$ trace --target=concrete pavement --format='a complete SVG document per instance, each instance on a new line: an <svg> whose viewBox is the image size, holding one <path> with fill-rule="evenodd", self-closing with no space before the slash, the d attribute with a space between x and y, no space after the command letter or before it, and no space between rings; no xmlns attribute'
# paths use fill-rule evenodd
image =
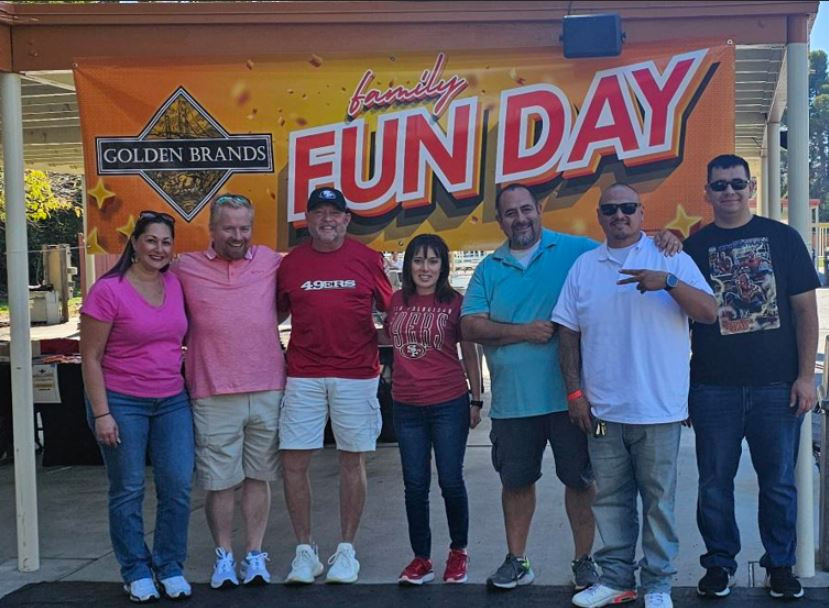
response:
<svg viewBox="0 0 829 608"><path fill-rule="evenodd" d="M38 488L42 569L35 573L17 573L15 529L13 466L0 466L0 597L32 581L120 581L107 532L106 481L103 467L40 468L38 472ZM395 445L383 445L368 457L369 497L356 545L361 565L360 584L392 583L410 558L405 520L399 456ZM470 499L470 583L482 583L506 554L500 503L500 483L489 462L488 418L470 435L465 469ZM538 484L538 506L527 550L540 585L568 585L572 543L563 507L563 489L552 471L552 457L546 456L544 476ZM680 540L676 587L694 587L702 571L697 561L703 547L695 524L696 472L692 430L685 429L681 442L676 516ZM323 449L316 457L312 468L314 535L323 560L335 549L338 538L337 457L334 449ZM752 564L763 554L756 525L756 481L745 449L735 484L738 523L741 527L743 548L738 558L740 566L737 576L738 586L762 585L764 571ZM287 573L293 554L294 544L280 484L275 482L265 550L269 552L271 571L277 581ZM214 551L205 521L203 493L193 493L187 577L198 584L209 580ZM435 481L432 494L433 558L440 575L449 541L439 489ZM818 290L821 330L818 371L822 373L824 340L829 330L829 290ZM152 541L154 514L154 491L149 473L145 517L149 545ZM829 587L829 573L820 571L816 577L802 580L806 587ZM815 468L815 506L818 500L818 475Z"/></svg>

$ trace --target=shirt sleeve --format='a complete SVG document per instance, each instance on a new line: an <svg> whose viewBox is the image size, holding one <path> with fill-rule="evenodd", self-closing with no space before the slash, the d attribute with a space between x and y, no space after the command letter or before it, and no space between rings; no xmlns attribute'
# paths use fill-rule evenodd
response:
<svg viewBox="0 0 829 608"><path fill-rule="evenodd" d="M577 332L581 331L578 315L577 305L578 303L578 277L580 264L576 263L571 267L551 316L552 321Z"/></svg>
<svg viewBox="0 0 829 608"><path fill-rule="evenodd" d="M81 313L100 321L108 323L113 323L118 315L119 303L117 297L112 288L111 283L120 279L114 278L112 279L100 280L95 283L84 300Z"/></svg>
<svg viewBox="0 0 829 608"><path fill-rule="evenodd" d="M687 284L710 295L714 294L708 282L703 276L699 268L693 259L686 252L681 252L675 256L676 262L676 268L675 273L678 278Z"/></svg>
<svg viewBox="0 0 829 608"><path fill-rule="evenodd" d="M787 261L788 297L816 289L821 285L808 250L800 235L793 228L787 228L788 244L789 255Z"/></svg>
<svg viewBox="0 0 829 608"><path fill-rule="evenodd" d="M277 309L279 313L290 313L290 298L287 290L285 286L289 265L281 262L281 259L277 272Z"/></svg>
<svg viewBox="0 0 829 608"><path fill-rule="evenodd" d="M389 304L388 313L384 316L383 323L383 327L386 334L391 338L391 333L392 313L390 312L399 301L402 301L401 293L400 289L393 294Z"/></svg>
<svg viewBox="0 0 829 608"><path fill-rule="evenodd" d="M461 312L461 316L489 313L491 312L491 303L488 297L485 284L485 267L487 260L485 259L477 266L469 283L464 297Z"/></svg>
<svg viewBox="0 0 829 608"><path fill-rule="evenodd" d="M382 253L377 253L377 257L372 265L371 270L373 278L373 295L377 309L382 312L386 312L389 308L390 303L393 290L388 277L385 271Z"/></svg>

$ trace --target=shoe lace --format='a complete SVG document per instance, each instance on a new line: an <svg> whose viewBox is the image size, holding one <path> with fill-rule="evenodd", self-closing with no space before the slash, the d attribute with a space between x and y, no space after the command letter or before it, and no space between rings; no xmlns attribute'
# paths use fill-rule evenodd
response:
<svg viewBox="0 0 829 608"><path fill-rule="evenodd" d="M316 553L310 548L303 547L297 550L297 554L292 562L292 567L295 568L299 567L303 562L313 562L316 558Z"/></svg>
<svg viewBox="0 0 829 608"><path fill-rule="evenodd" d="M456 571L462 569L465 565L468 559L468 555L459 551L450 551L447 561L447 569L449 570Z"/></svg>
<svg viewBox="0 0 829 608"><path fill-rule="evenodd" d="M257 570L264 568L266 561L270 561L269 558L269 554L266 552L261 552L256 554L249 553L246 559L249 567Z"/></svg>
<svg viewBox="0 0 829 608"><path fill-rule="evenodd" d="M509 576L513 578L517 578L525 568L529 566L528 560L523 560L516 556L508 556L501 568L502 569L507 568L510 572Z"/></svg>
<svg viewBox="0 0 829 608"><path fill-rule="evenodd" d="M217 560L214 566L214 571L216 572L233 569L233 558L232 554L220 548L216 549Z"/></svg>
<svg viewBox="0 0 829 608"><path fill-rule="evenodd" d="M337 562L340 562L341 560L345 560L347 565L350 565L353 559L351 552L346 549L341 549L337 548L339 549L328 559L328 565L333 565Z"/></svg>
<svg viewBox="0 0 829 608"><path fill-rule="evenodd" d="M427 573L430 569L429 561L419 557L415 557L409 564L405 569L404 573L411 574L422 575Z"/></svg>
<svg viewBox="0 0 829 608"><path fill-rule="evenodd" d="M666 600L667 598L666 594L662 593L654 593L652 594L648 594L645 596L646 604L653 608L657 608L668 605Z"/></svg>
<svg viewBox="0 0 829 608"><path fill-rule="evenodd" d="M592 559L588 556L584 556L580 558L571 562L571 567L573 571L577 573L585 571L593 571L593 563Z"/></svg>

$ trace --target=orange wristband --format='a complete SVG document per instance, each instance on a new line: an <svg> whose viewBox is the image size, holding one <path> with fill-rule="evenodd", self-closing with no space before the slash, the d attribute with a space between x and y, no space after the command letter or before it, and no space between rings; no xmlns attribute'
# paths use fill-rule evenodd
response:
<svg viewBox="0 0 829 608"><path fill-rule="evenodd" d="M567 394L567 400L569 401L573 401L577 399L582 398L584 395L581 389L576 389L576 390Z"/></svg>

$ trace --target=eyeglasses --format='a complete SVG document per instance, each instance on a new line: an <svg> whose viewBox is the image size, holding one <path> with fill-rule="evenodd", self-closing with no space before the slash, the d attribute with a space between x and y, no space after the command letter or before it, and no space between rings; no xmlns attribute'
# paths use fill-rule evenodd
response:
<svg viewBox="0 0 829 608"><path fill-rule="evenodd" d="M621 209L624 215L633 215L641 204L636 202L625 202L620 204L607 203L599 205L600 212L606 216L612 216L616 214L617 210Z"/></svg>
<svg viewBox="0 0 829 608"><path fill-rule="evenodd" d="M225 194L216 198L214 204L218 206L225 204L240 205L249 208L251 207L251 203L248 198L240 195L232 194Z"/></svg>
<svg viewBox="0 0 829 608"><path fill-rule="evenodd" d="M711 190L717 192L722 192L726 190L729 185L730 185L733 191L742 191L748 186L750 182L744 179L736 178L738 179L726 180L719 180L709 183L708 185Z"/></svg>
<svg viewBox="0 0 829 608"><path fill-rule="evenodd" d="M164 212L158 212L151 210L144 210L139 213L139 219L151 219L149 220L157 219L172 225L175 223L175 218L171 215Z"/></svg>

